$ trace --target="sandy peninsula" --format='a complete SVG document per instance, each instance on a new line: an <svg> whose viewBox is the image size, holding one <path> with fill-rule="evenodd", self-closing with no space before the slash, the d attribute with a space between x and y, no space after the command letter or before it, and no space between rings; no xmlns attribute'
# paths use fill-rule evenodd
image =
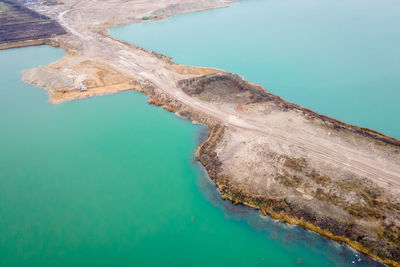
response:
<svg viewBox="0 0 400 267"><path fill-rule="evenodd" d="M222 197L253 207L278 219L302 226L339 241L345 242L357 249L393 266L400 266L400 141L371 130L349 125L313 112L286 101L235 75L219 70L178 65L167 57L115 39L108 34L107 29L116 26L142 22L144 17L149 20L156 20L182 13L229 6L230 1L214 0L174 0L170 1L154 0L116 0L106 1L84 0L61 0L51 4L36 4L30 1L29 7L57 21L69 33L47 39L46 43L63 48L67 52L64 58L47 66L42 66L24 72L24 80L47 90L53 103L128 90L140 90L151 97L150 103L161 105L180 116L211 127L209 138L198 148L197 157L221 191ZM83 85L89 89L83 92L78 91Z"/></svg>

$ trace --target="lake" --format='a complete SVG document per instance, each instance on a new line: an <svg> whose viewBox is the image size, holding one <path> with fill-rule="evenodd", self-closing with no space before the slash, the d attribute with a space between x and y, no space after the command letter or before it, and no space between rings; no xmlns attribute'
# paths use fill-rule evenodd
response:
<svg viewBox="0 0 400 267"><path fill-rule="evenodd" d="M345 245L334 242L302 228L285 224L260 215L257 211L222 200L217 190L195 159L194 152L205 129L164 110L147 104L147 96L137 92L128 92L53 105L48 104L46 91L21 82L22 70L49 63L61 58L64 53L61 49L42 46L0 51L0 173L0 266L47 266L130 265L147 266L152 265L175 266L254 266L258 265L277 266L354 266L356 252ZM361 266L381 266L370 258L362 256ZM171 19L195 18L203 13L197 13Z"/></svg>
<svg viewBox="0 0 400 267"><path fill-rule="evenodd" d="M400 40L400 1L395 0L250 0L242 0L227 8L181 15L160 21L125 26L111 29L111 34L117 38L169 56L176 62L181 64L220 68L243 76L249 81L263 85L267 90L285 99L318 112L357 126L370 128L400 139Z"/></svg>

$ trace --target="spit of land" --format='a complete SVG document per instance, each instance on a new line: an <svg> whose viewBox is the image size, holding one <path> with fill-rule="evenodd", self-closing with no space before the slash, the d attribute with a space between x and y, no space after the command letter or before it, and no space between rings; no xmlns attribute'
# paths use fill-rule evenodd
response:
<svg viewBox="0 0 400 267"><path fill-rule="evenodd" d="M371 130L349 125L321 115L287 102L267 92L261 87L243 80L239 76L215 69L178 65L167 57L115 39L108 34L107 29L116 26L160 19L176 14L229 6L230 2L221 0L173 0L169 1L151 0L114 0L106 1L84 0L62 0L55 2L27 2L26 6L59 23L68 34L47 36L46 43L63 48L68 52L63 59L48 66L41 66L24 72L24 80L47 90L53 103L128 90L139 90L151 96L150 103L161 105L178 115L211 127L209 138L198 149L197 156L221 191L223 197L258 209L279 219L302 226L334 239L345 242L357 249L371 255L388 264L399 266L400 258L400 141ZM79 91L82 87L88 88L85 92Z"/></svg>

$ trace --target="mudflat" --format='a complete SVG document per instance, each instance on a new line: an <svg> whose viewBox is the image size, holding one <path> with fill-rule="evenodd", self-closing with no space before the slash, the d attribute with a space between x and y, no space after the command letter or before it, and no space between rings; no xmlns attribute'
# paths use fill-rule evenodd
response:
<svg viewBox="0 0 400 267"><path fill-rule="evenodd" d="M173 62L167 57L115 39L108 34L107 29L116 26L160 19L177 14L227 6L230 1L208 0L191 2L187 0L167 1L106 1L102 2L65 0L56 5L41 5L30 2L28 6L57 21L69 34L51 37L49 43L63 48L68 52L62 60L24 72L24 80L47 89L52 103L127 90L139 90L149 95L152 99L150 103L161 105L178 115L209 126L211 130L209 137L198 149L197 156L219 188L224 198L260 209L263 213L291 223L298 224L339 241L346 242L355 248L391 265L398 266L400 261L400 141L371 130L349 125L321 115L287 102L236 75L213 69L179 65ZM85 85L87 90L82 92L78 89Z"/></svg>

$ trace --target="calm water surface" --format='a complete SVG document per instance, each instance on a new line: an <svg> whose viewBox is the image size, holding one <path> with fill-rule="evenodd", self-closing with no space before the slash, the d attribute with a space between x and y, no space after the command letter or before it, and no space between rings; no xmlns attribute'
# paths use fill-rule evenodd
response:
<svg viewBox="0 0 400 267"><path fill-rule="evenodd" d="M116 265L211 266L221 265L240 266L264 265L271 266L353 266L354 252L346 246L335 243L298 227L289 226L261 216L255 211L223 201L193 157L200 133L204 129L159 108L146 104L147 97L141 93L129 92L54 105L48 104L45 91L21 82L21 70L49 63L62 57L62 50L43 46L0 51L0 266L86 266L112 264ZM378 264L363 256L362 266Z"/></svg>
<svg viewBox="0 0 400 267"><path fill-rule="evenodd" d="M228 8L178 16L154 23L147 23L111 29L111 33L118 38L170 56L178 63L193 65L216 67L239 74L251 81L261 84L273 93L277 94L285 99L346 122L374 129L400 139L400 1L395 0L243 0Z"/></svg>

